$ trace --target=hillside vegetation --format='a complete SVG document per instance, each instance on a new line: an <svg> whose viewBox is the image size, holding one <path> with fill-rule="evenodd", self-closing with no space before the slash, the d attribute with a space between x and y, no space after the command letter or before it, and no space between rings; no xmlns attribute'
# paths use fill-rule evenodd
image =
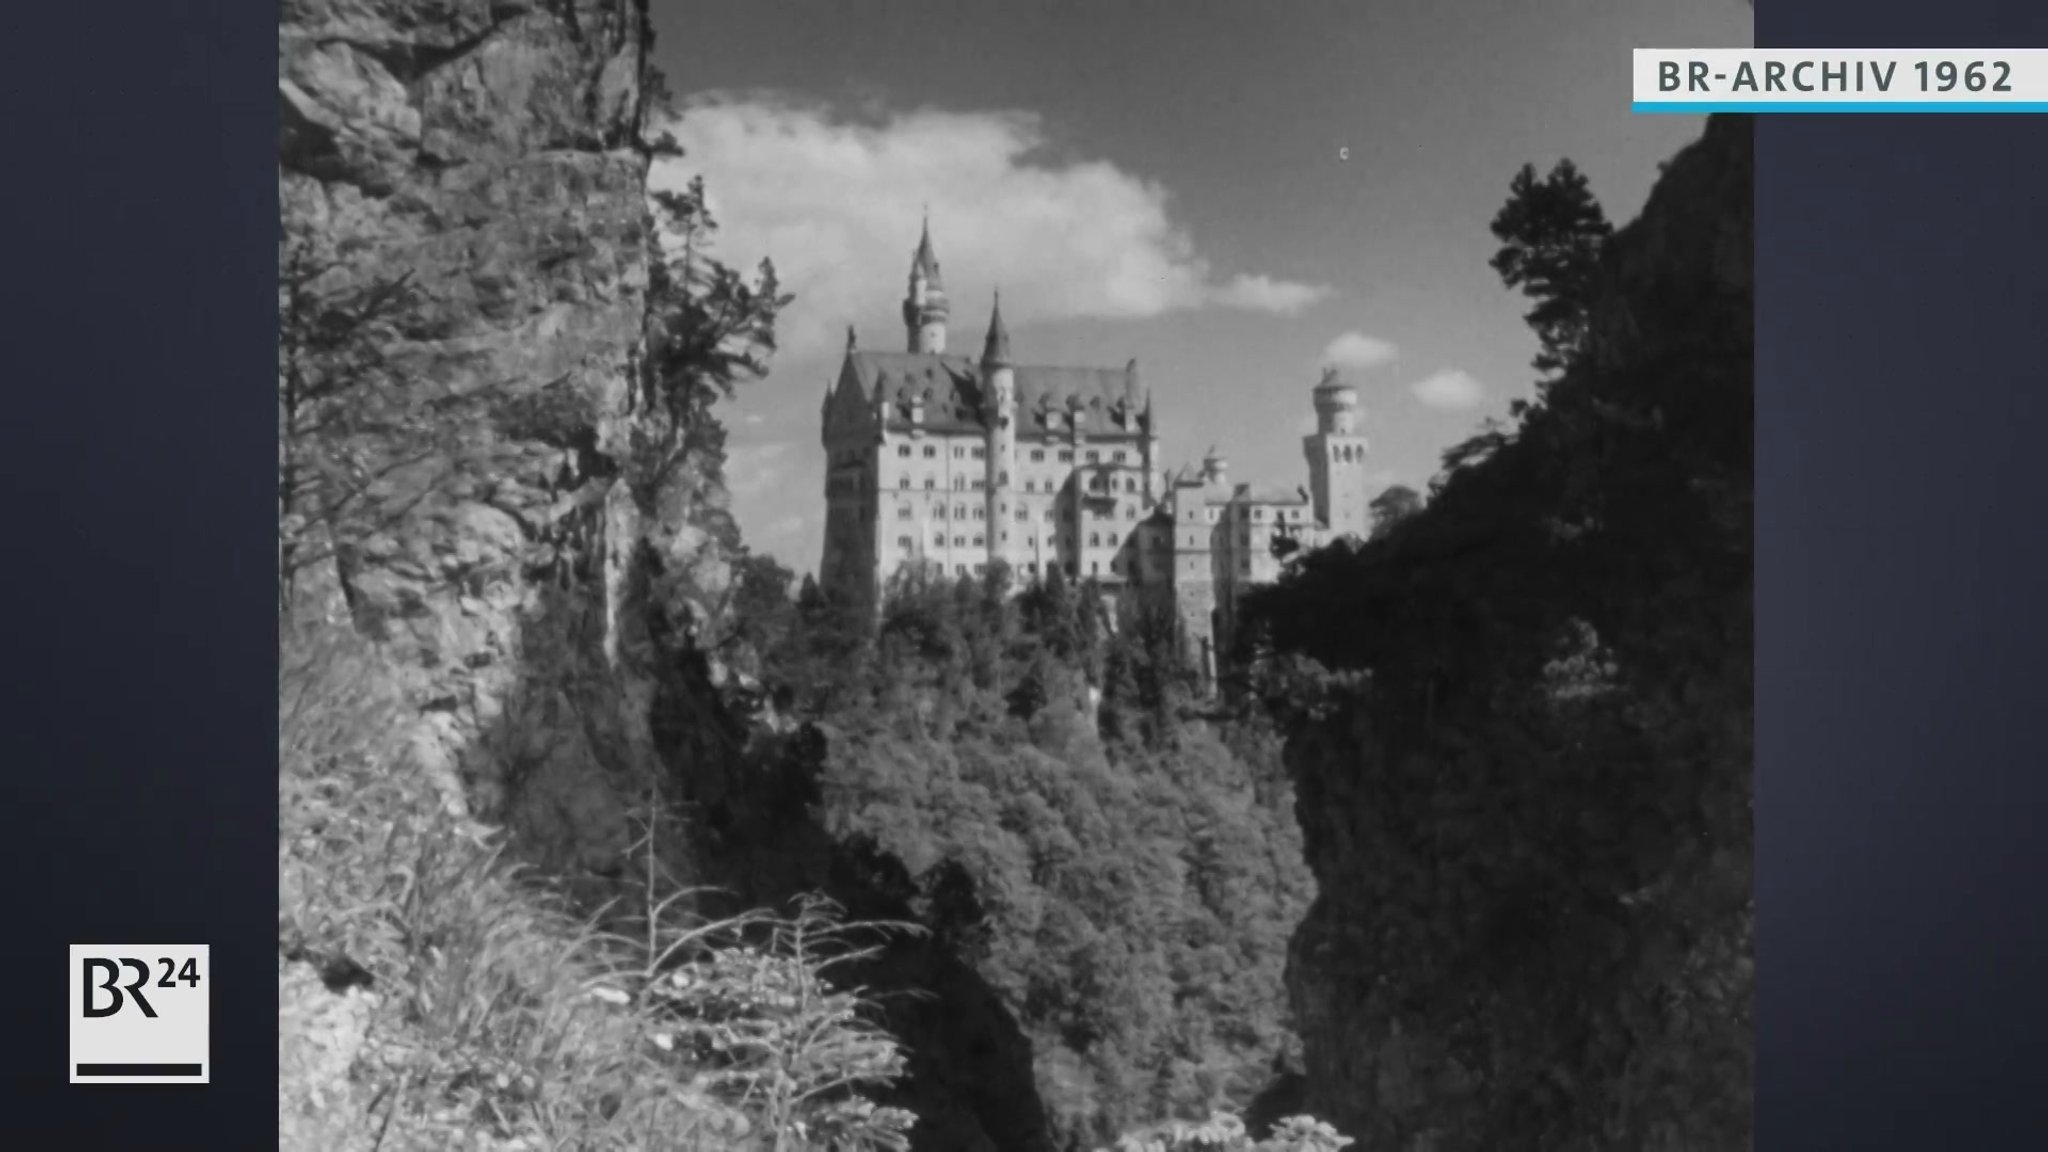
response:
<svg viewBox="0 0 2048 1152"><path fill-rule="evenodd" d="M774 711L808 718L780 752L781 784L699 799L701 814L730 847L710 851L711 867L737 884L797 886L814 879L851 907L916 920L975 987L984 1012L963 1018L958 997L907 1001L891 1010L892 1027L913 1050L910 1105L941 1084L953 1100L978 1100L974 1125L999 1148L1099 1145L1135 1123L1247 1106L1295 1056L1280 983L1287 938L1311 895L1275 732L1262 722L1203 718L1174 615L1166 602L1051 581L1006 597L1003 572L979 581L898 582L881 606L833 603L808 584L792 601L790 572L758 559L743 570L744 616ZM1022 1073L1042 1103L1043 1121L973 1085ZM929 992L955 983L908 959L899 980Z"/></svg>
<svg viewBox="0 0 2048 1152"><path fill-rule="evenodd" d="M1452 452L1430 501L1367 543L1323 549L1248 603L1247 690L1282 717L1308 852L1321 893L1295 940L1288 985L1304 1033L1308 1106L1372 1149L1746 1149L1750 1138L1752 952L1751 671L1752 322L1749 122L1716 116L1701 139L1670 162L1638 221L1610 237L1568 165L1542 183L1526 172L1495 229L1508 244L1497 268L1532 295L1548 378L1537 401Z"/></svg>

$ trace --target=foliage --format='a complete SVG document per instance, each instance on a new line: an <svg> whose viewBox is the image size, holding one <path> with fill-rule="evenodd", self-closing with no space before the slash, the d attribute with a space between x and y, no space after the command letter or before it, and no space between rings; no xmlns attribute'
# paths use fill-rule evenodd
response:
<svg viewBox="0 0 2048 1152"><path fill-rule="evenodd" d="M1254 1141L1238 1116L1220 1111L1199 1125L1176 1120L1123 1136L1116 1144L1113 1152L1335 1152L1356 1143L1326 1124L1308 1116L1293 1116L1280 1120L1266 1139Z"/></svg>
<svg viewBox="0 0 2048 1152"><path fill-rule="evenodd" d="M309 1147L423 1149L487 1145L595 1149L874 1149L903 1147L910 1117L864 1098L898 1074L901 1052L872 1022L873 1008L831 974L892 926L846 923L827 905L807 902L785 917L761 910L718 922L697 919L652 870L643 880L638 931L607 931L511 865L479 829L449 812L393 742L399 708L366 647L344 630L294 628L286 637L280 680L280 958L359 974L373 992L349 994L370 1020L344 1085L287 1085L279 1125ZM350 1107L332 1102L336 1089L353 1095Z"/></svg>
<svg viewBox="0 0 2048 1152"><path fill-rule="evenodd" d="M1376 539L1384 536L1401 522L1422 509L1422 497L1412 489L1404 485L1393 485L1384 490L1370 502L1369 508L1373 516L1372 537Z"/></svg>
<svg viewBox="0 0 2048 1152"><path fill-rule="evenodd" d="M1559 306L1611 301L1630 321L1596 356L1583 347L1521 420L1443 478L1427 508L1362 545L1316 551L1244 604L1251 697L1270 704L1288 731L1310 852L1345 940L1342 963L1376 975L1345 1019L1354 1032L1396 1028L1468 1078L1430 1084L1410 1117L1376 1116L1363 1088L1332 1117L1363 1138L1432 1125L1443 1147L1739 1147L1748 1139L1750 961L1751 293L1720 275L1721 227L1747 227L1747 141L1725 122L1709 131L1721 164L1681 156L1669 176L1696 183L1691 199L1658 198L1660 267L1619 280L1620 262L1575 254L1601 228L1583 228L1545 273L1518 266L1527 283L1557 286ZM1576 200L1576 178L1517 186L1517 198ZM1586 287L1589 261L1609 269Z"/></svg>
<svg viewBox="0 0 2048 1152"><path fill-rule="evenodd" d="M772 261L762 260L752 281L710 255L717 229L700 176L681 191L665 190L653 194L654 227L650 229L647 317L639 375L639 398L643 419L635 423L636 448L649 464L642 470L644 486L653 490L691 453L722 460L723 429L709 414L717 401L732 398L741 382L763 377L776 346L775 319L794 298L782 292Z"/></svg>
<svg viewBox="0 0 2048 1152"><path fill-rule="evenodd" d="M764 679L831 736L819 782L816 816L840 843L871 843L902 867L922 923L993 986L1032 1042L1057 1136L1106 1141L1133 1122L1247 1103L1294 1044L1284 1019L1281 975L1288 935L1310 896L1272 727L1262 720L1210 722L1198 717L1197 683L1171 602L1145 594L1108 598L1092 583L1076 587L1057 576L1005 596L1005 575L957 582L904 574L877 608L834 603L814 590L770 617L785 623L764 650Z"/></svg>
<svg viewBox="0 0 2048 1152"><path fill-rule="evenodd" d="M1532 366L1547 374L1565 368L1581 347L1588 329L1590 305L1599 283L1599 254L1612 231L1583 174L1566 158L1539 181L1532 165L1524 165L1511 181L1509 199L1491 224L1493 234L1504 244L1490 262L1509 287L1520 289L1537 303L1525 318L1538 335L1541 349Z"/></svg>

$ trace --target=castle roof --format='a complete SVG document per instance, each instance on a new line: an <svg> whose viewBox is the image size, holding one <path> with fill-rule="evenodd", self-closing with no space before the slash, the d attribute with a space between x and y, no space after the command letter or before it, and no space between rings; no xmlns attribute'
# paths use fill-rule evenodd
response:
<svg viewBox="0 0 2048 1152"><path fill-rule="evenodd" d="M1010 345L1009 336L1000 311L1000 297L998 292L995 300L982 358L982 363L990 365L1010 365Z"/></svg>
<svg viewBox="0 0 2048 1152"><path fill-rule="evenodd" d="M1267 484L1244 483L1236 486L1231 498L1232 502L1261 505L1298 505L1308 503L1308 495L1298 487L1291 488L1278 484Z"/></svg>
<svg viewBox="0 0 2048 1152"><path fill-rule="evenodd" d="M908 407L914 397L924 400L924 428L935 432L982 430L985 399L976 356L855 350L847 354L841 375L850 375L863 398L886 400L890 405L889 428L909 428ZM1128 434L1144 427L1139 418L1143 400L1125 370L1017 364L1012 372L1019 435L1066 432L1068 412L1085 411L1082 434ZM1114 419L1121 407L1131 416L1128 426Z"/></svg>
<svg viewBox="0 0 2048 1152"><path fill-rule="evenodd" d="M931 288L941 288L939 265L931 242L928 217L924 225L919 245L914 255L913 266L913 273L922 272Z"/></svg>

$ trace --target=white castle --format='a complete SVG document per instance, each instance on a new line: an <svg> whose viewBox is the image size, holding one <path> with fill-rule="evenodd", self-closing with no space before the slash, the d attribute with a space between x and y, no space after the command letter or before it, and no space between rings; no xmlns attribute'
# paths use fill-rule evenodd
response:
<svg viewBox="0 0 2048 1152"><path fill-rule="evenodd" d="M851 328L840 373L826 393L821 416L828 506L820 583L861 596L875 596L896 573L913 570L950 576L979 575L1000 561L1024 586L1059 567L1069 579L1117 586L1170 586L1188 633L1211 672L1214 646L1227 641L1239 592L1278 577L1277 537L1308 548L1342 535L1367 536L1370 525L1358 393L1329 370L1312 392L1318 430L1303 440L1309 475L1306 488L1229 482L1226 458L1212 448L1199 467L1164 468L1150 394L1133 360L1120 369L1041 366L1015 363L997 297L980 357L946 353L948 306L927 223L914 255L902 311L908 345L904 352L860 351Z"/></svg>

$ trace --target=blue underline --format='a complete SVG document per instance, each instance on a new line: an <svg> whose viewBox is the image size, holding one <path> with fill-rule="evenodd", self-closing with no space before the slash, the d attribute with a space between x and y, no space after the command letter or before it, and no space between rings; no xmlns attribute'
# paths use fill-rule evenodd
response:
<svg viewBox="0 0 2048 1152"><path fill-rule="evenodd" d="M1829 114L1852 113L1894 113L1999 114L2048 113L2048 102L1867 102L1633 102L1631 111L1641 114L1780 113Z"/></svg>

